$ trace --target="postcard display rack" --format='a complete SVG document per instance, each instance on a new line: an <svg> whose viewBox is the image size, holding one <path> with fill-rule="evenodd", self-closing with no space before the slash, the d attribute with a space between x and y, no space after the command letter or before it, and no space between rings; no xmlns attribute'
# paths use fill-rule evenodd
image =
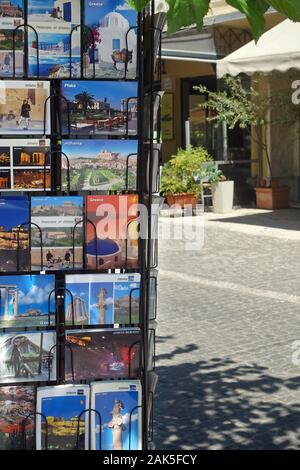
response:
<svg viewBox="0 0 300 470"><path fill-rule="evenodd" d="M0 329L0 449L125 450L147 449L153 445L153 423L154 395L157 378L155 371L155 339L157 296L157 241L155 236L158 210L152 211L153 202L159 205L158 186L160 155L159 116L160 94L160 51L161 31L157 25L153 2L147 11L137 14L119 0L104 0L100 3L81 0L62 1L14 0L0 3ZM142 218L138 202L149 210Z"/></svg>

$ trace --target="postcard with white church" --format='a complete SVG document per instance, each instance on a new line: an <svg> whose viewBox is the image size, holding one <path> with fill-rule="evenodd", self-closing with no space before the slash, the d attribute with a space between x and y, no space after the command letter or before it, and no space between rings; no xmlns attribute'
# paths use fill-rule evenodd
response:
<svg viewBox="0 0 300 470"><path fill-rule="evenodd" d="M99 2L84 1L84 19L85 25L90 29L87 29L83 45L86 54L84 66L85 76L88 77L118 79L135 79L137 66L137 13L123 0L103 0Z"/></svg>

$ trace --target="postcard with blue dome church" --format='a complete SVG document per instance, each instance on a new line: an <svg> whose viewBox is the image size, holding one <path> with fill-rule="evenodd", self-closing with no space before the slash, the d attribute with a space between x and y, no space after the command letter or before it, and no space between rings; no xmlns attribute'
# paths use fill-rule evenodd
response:
<svg viewBox="0 0 300 470"><path fill-rule="evenodd" d="M86 76L95 76L97 78L102 78L121 79L125 77L129 79L136 79L137 59L137 13L123 0L105 0L92 2L85 0L84 5L84 23L93 30L94 40L85 41L84 47L85 51L84 64L84 70L86 70Z"/></svg>
<svg viewBox="0 0 300 470"><path fill-rule="evenodd" d="M54 78L78 78L80 75L80 56L81 52L80 39L80 30L79 26L81 22L81 4L80 0L28 0L28 24L36 30L36 32L29 27L28 44L29 68L29 76L36 76Z"/></svg>
<svg viewBox="0 0 300 470"><path fill-rule="evenodd" d="M86 196L86 211L88 223L86 225L86 261L88 269L101 270L124 268L133 269L137 268L138 264L138 195L111 195L97 196Z"/></svg>

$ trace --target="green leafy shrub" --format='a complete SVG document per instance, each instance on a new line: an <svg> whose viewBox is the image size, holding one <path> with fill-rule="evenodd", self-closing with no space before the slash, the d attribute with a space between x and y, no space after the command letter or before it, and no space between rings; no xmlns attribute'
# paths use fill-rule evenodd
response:
<svg viewBox="0 0 300 470"><path fill-rule="evenodd" d="M192 194L199 196L201 189L201 182L207 175L207 166L209 162L213 162L212 157L208 154L207 150L201 147L189 147L187 150L179 149L177 154L171 157L171 158L163 167L161 181L161 192L166 195L169 194L173 195L180 194Z"/></svg>

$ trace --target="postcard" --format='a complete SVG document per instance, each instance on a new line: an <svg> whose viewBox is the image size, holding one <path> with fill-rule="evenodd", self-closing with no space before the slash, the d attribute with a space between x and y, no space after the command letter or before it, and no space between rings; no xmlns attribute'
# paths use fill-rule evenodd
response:
<svg viewBox="0 0 300 470"><path fill-rule="evenodd" d="M140 364L141 333L139 328L119 328L121 329L66 330L65 369L66 380L92 380L118 378L137 378L139 372Z"/></svg>
<svg viewBox="0 0 300 470"><path fill-rule="evenodd" d="M0 333L0 352L1 358L0 379L0 383L35 382L47 381L52 380L56 380L56 348L52 348L56 343L56 332L50 331L26 332L19 333Z"/></svg>
<svg viewBox="0 0 300 470"><path fill-rule="evenodd" d="M41 327L55 324L55 294L52 292L55 287L55 275L7 275L5 276L0 276L0 328L29 327ZM48 301L50 301L50 310L48 313Z"/></svg>
<svg viewBox="0 0 300 470"><path fill-rule="evenodd" d="M72 191L85 190L91 191L100 190L114 190L118 191L127 190L136 190L137 186L137 162L138 142L135 140L95 140L70 139L62 141L62 183L63 189L68 189ZM68 188L68 169L70 174L70 188Z"/></svg>
<svg viewBox="0 0 300 470"><path fill-rule="evenodd" d="M112 450L116 451L123 450L141 450L142 446L142 393L141 384L138 380L126 381L93 382L91 385L91 408L98 412L91 414L91 450Z"/></svg>
<svg viewBox="0 0 300 470"><path fill-rule="evenodd" d="M32 270L41 270L42 263L44 268L50 270L62 270L82 268L83 254L83 198L80 196L46 196L42 197L34 196L31 199L31 220L36 226L32 225L31 230L31 258ZM41 264L41 235L40 229L42 233L42 243L43 261Z"/></svg>
<svg viewBox="0 0 300 470"><path fill-rule="evenodd" d="M24 28L17 28L24 23L24 0L9 0L0 2L0 77L8 77L19 76L23 74L23 60L24 52L23 54L24 42ZM15 54L12 52L15 47Z"/></svg>
<svg viewBox="0 0 300 470"><path fill-rule="evenodd" d="M0 192L17 191L36 191L51 190L50 139L1 139L0 146Z"/></svg>
<svg viewBox="0 0 300 470"><path fill-rule="evenodd" d="M65 280L65 286L67 289L65 299L65 320L67 324L84 325L127 324L139 323L140 283L140 274L136 273L132 274L98 274L66 275Z"/></svg>
<svg viewBox="0 0 300 470"><path fill-rule="evenodd" d="M0 389L0 450L22 450L24 446L23 438L24 439L23 433L25 430L26 436L26 448L31 450L34 446L34 437L35 419L34 415L27 417L35 411L35 388L32 386L2 386Z"/></svg>
<svg viewBox="0 0 300 470"><path fill-rule="evenodd" d="M8 272L17 271L18 266L20 271L28 270L29 258L29 205L28 198L24 196L4 196L0 198L0 272Z"/></svg>
<svg viewBox="0 0 300 470"><path fill-rule="evenodd" d="M138 264L138 195L123 195L121 196L109 195L103 196L86 196L86 214L87 218L86 231L86 259L88 268L102 270L120 268L137 268Z"/></svg>
<svg viewBox="0 0 300 470"><path fill-rule="evenodd" d="M46 426L47 424L47 450L81 450L88 449L89 419L89 413L84 413L89 407L89 386L85 385L60 385L58 386L37 388L37 412L43 414L37 416L36 445L37 450L45 449Z"/></svg>
<svg viewBox="0 0 300 470"><path fill-rule="evenodd" d="M137 60L137 12L132 9L125 0L103 0L100 2L92 2L88 0L84 0L84 23L93 31L89 35L87 34L83 45L85 54L84 72L86 77L91 77L111 79L120 79L127 78L132 79L136 78Z"/></svg>
<svg viewBox="0 0 300 470"><path fill-rule="evenodd" d="M42 81L12 80L0 81L0 135L12 134L19 135L43 135L45 130L47 135L51 133L50 122L50 102L46 101L50 93L50 82ZM45 118L46 124L44 127L44 111L46 103L46 114Z"/></svg>
<svg viewBox="0 0 300 470"><path fill-rule="evenodd" d="M61 100L63 133L74 135L92 135L104 137L107 136L137 136L138 93L136 81L126 81L122 82L112 81L100 81L94 80L74 81L62 80L61 85L62 94L67 101L68 105L66 104L65 100Z"/></svg>
<svg viewBox="0 0 300 470"><path fill-rule="evenodd" d="M81 52L80 39L80 28L76 28L81 22L81 9L80 0L28 0L28 24L35 28L36 32L29 30L28 41L29 76L34 76L54 78L80 78L80 56Z"/></svg>

